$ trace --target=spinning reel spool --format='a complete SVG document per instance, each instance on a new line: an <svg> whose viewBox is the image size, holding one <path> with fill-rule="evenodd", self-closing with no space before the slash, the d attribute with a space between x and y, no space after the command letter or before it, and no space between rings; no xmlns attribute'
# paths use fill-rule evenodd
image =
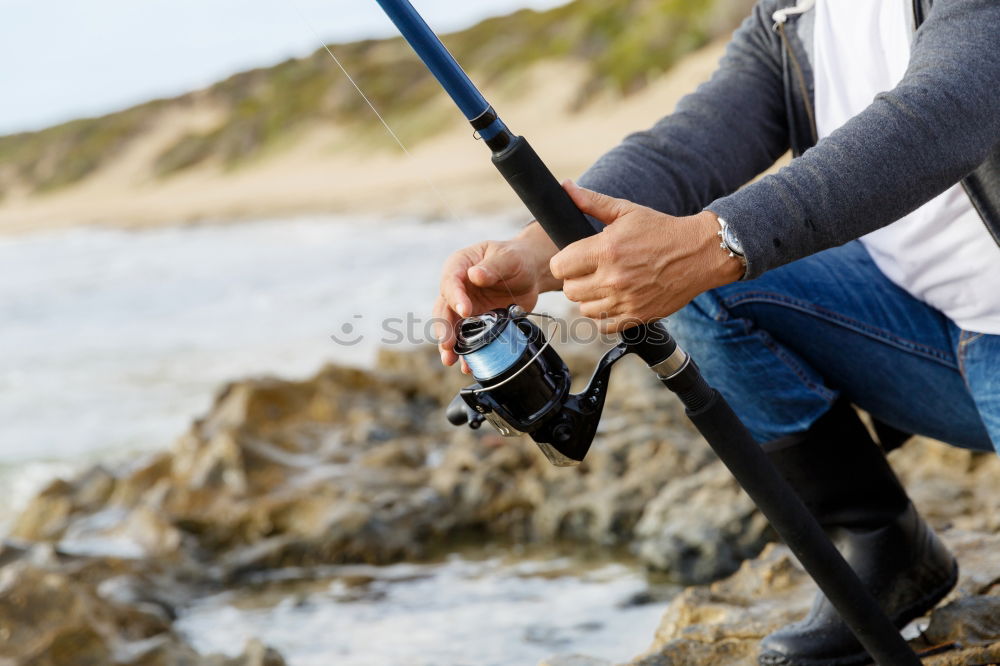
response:
<svg viewBox="0 0 1000 666"><path fill-rule="evenodd" d="M460 320L457 329L456 353L465 359L478 383L461 390L446 410L448 419L454 425L468 425L475 430L486 420L504 437L514 437L527 434L535 441L551 463L558 466L575 466L583 460L594 438L604 405L611 367L629 351L623 343L608 351L599 362L586 388L581 393L569 394L571 375L567 366L523 308L512 305Z"/></svg>

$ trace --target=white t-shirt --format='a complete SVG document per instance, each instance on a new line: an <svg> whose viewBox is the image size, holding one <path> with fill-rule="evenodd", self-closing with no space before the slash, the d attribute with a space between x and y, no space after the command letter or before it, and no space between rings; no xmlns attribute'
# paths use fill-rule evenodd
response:
<svg viewBox="0 0 1000 666"><path fill-rule="evenodd" d="M861 239L878 268L893 282L917 298L944 313L964 330L1000 335L1000 248L990 235L961 185L957 184L906 217ZM820 138L827 136L871 104L876 94L893 89L902 78L908 65L913 27L912 0L817 0L815 22L815 98L817 127ZM908 165L898 164L902 178Z"/></svg>

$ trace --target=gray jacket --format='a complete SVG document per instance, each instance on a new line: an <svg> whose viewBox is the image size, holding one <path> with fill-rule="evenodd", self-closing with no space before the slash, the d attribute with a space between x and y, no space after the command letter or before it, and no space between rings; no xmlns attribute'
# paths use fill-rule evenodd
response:
<svg viewBox="0 0 1000 666"><path fill-rule="evenodd" d="M794 7L795 0L759 0L752 13L735 33L713 77L680 102L675 112L648 130L633 134L602 158L580 179L580 185L676 215L690 215L707 208L728 221L745 248L749 278L812 253L850 241L901 218L960 181L995 239L1000 244L1000 0L922 0L913 0L917 28L906 75L895 89L877 96L872 105L822 141L817 142L813 108L812 43L813 12L807 11L776 25L774 11ZM741 188L791 148L796 158L780 171Z"/></svg>

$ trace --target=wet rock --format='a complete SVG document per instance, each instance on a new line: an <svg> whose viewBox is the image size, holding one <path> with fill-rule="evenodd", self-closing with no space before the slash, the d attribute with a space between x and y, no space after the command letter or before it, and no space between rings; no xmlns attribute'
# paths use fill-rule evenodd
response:
<svg viewBox="0 0 1000 666"><path fill-rule="evenodd" d="M112 472L100 464L83 473L76 481L73 493L77 506L84 510L94 510L104 506L115 489L116 480Z"/></svg>
<svg viewBox="0 0 1000 666"><path fill-rule="evenodd" d="M454 429L445 422L443 408L468 378L442 368L433 349L406 352L383 350L374 371L328 366L306 381L259 379L235 382L221 391L210 411L168 450L119 469L95 468L75 478L49 484L14 522L12 534L29 545L0 549L0 575L29 565L62 577L59 588L92 605L116 616L128 639L107 630L109 623L82 621L83 613L67 613L66 636L34 636L21 626L20 654L42 654L74 640L100 658L103 644L118 659L125 644L142 663L177 663L185 647L167 631L175 598L102 596L90 589L118 576L130 576L206 589L258 578L274 569L350 563L378 564L421 559L475 542L583 544L590 548L630 550L649 568L684 583L707 582L732 573L746 558L754 558L771 536L763 519L687 422L676 399L659 385L640 361L627 359L616 369L600 431L586 462L574 468L553 468L528 438L502 439L490 430ZM994 630L988 619L997 578L994 536L1000 532L1000 459L918 439L890 456L927 519L950 536L964 569L951 610L932 619L926 637L963 642L963 649L991 650L975 643ZM686 591L670 605L646 663L751 663L758 638L804 612L811 594L807 580L781 548L769 548L725 581ZM588 376L594 357L566 354L578 378Z"/></svg>
<svg viewBox="0 0 1000 666"><path fill-rule="evenodd" d="M443 407L467 379L441 368L433 349L414 352L382 352L375 372L331 366L302 383L265 379L233 383L220 391L215 404L171 449L121 471L96 468L73 480L55 483L36 498L19 520L16 535L27 540L72 543L78 551L113 542L121 555L186 563L189 569L209 560L216 574L227 579L267 568L353 562L382 563L425 557L477 533L522 542L578 541L601 546L628 547L635 541L637 527L652 499L713 460L685 421L675 400L652 384L643 364L623 363L609 394L609 415L587 460L577 468L553 468L529 439L503 440L486 429L476 432L451 428L443 419ZM717 552L707 545L686 543L685 567L674 567L681 577L731 570L733 560L757 538L734 533L738 545ZM665 546L640 550L655 565L671 557ZM567 355L580 376L586 376L594 358ZM702 532L713 540L727 530ZM713 559L702 565L692 559Z"/></svg>
<svg viewBox="0 0 1000 666"><path fill-rule="evenodd" d="M953 527L963 530L990 533L1000 532L1000 492L995 481L1000 477L1000 457L993 453L973 452L923 438L916 438L901 449L891 452L889 459L921 512L936 528Z"/></svg>
<svg viewBox="0 0 1000 666"><path fill-rule="evenodd" d="M958 599L935 612L930 625L924 632L924 640L932 645L941 644L953 641L966 645L995 642L1000 636L1000 597L975 596Z"/></svg>
<svg viewBox="0 0 1000 666"><path fill-rule="evenodd" d="M733 576L708 586L688 588L670 603L656 632L654 643L646 654L630 663L634 666L644 666L712 664L755 665L759 640L770 632L805 616L816 588L785 547L771 544L757 559L746 561ZM917 621L918 626L928 626L910 645L919 652L938 647L941 652L924 656L923 663L938 666L957 664L989 663L1000 654L1000 598L997 594L995 553L1000 546L1000 534L987 536L955 531L942 533L943 538L960 557L962 569L959 585L949 598L926 619Z"/></svg>
<svg viewBox="0 0 1000 666"><path fill-rule="evenodd" d="M734 576L709 586L686 588L668 607L656 632L652 649L633 663L649 666L664 664L755 664L757 642L775 628L800 618L808 607L812 594L807 577L799 568L785 548L771 545L758 558L745 562Z"/></svg>
<svg viewBox="0 0 1000 666"><path fill-rule="evenodd" d="M140 586L145 596L137 594L140 584L127 573L129 565L103 561L96 566L89 559L50 553L33 553L31 548L5 547L5 551L21 555L0 569L0 662L61 666L77 665L114 666L129 664L170 665L199 664L280 666L284 662L277 653L259 644L250 646L242 657L235 659L199 655L171 630L172 616L150 597L156 587L146 580Z"/></svg>
<svg viewBox="0 0 1000 666"><path fill-rule="evenodd" d="M10 533L15 538L36 541L56 540L60 538L67 526L73 510L73 490L72 485L58 478L42 490L15 520Z"/></svg>
<svg viewBox="0 0 1000 666"><path fill-rule="evenodd" d="M774 536L767 522L721 463L716 462L689 476L666 486L648 505L636 530L639 555L651 568L668 573L675 579L687 583L706 583L734 572L742 561L757 554Z"/></svg>

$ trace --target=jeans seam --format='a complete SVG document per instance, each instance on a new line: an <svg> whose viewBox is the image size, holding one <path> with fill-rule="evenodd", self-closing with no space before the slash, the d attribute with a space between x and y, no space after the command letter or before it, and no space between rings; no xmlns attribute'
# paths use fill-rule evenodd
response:
<svg viewBox="0 0 1000 666"><path fill-rule="evenodd" d="M947 352L897 336L888 331L878 328L844 315L798 299L793 299L780 294L764 291L745 292L722 299L726 308L734 308L747 303L760 302L778 305L819 317L902 350L915 353L941 363L947 367L954 368L953 360Z"/></svg>
<svg viewBox="0 0 1000 666"><path fill-rule="evenodd" d="M980 333L974 333L963 330L960 334L956 357L957 355L958 368L961 375L967 386L971 391L966 374L965 363L966 353L970 344L981 338L984 334Z"/></svg>
<svg viewBox="0 0 1000 666"><path fill-rule="evenodd" d="M783 353L782 346L776 343L766 331L760 331L766 335L755 335L802 383L806 388L816 394L828 403L832 405L837 396L836 392L811 380L803 371L798 363ZM729 322L733 319L730 315L725 299L719 299L724 305L713 319L719 323ZM737 321L741 324L746 335L753 335L752 323L748 318L740 317Z"/></svg>
<svg viewBox="0 0 1000 666"><path fill-rule="evenodd" d="M768 335L764 336L758 336L768 349L770 349L775 356L780 359L785 366L792 371L807 388L821 397L828 403L832 404L837 394L827 387L816 383L809 378L801 369L800 365L783 353L781 345L779 345Z"/></svg>

